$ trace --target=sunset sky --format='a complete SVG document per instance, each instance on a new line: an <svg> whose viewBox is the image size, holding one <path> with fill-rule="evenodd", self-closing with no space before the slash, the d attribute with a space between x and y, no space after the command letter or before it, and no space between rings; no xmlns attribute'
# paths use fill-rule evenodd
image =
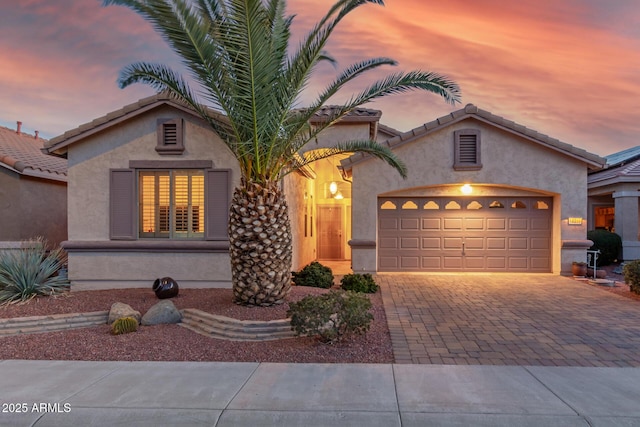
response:
<svg viewBox="0 0 640 427"><path fill-rule="evenodd" d="M394 96L366 105L383 111L382 123L406 131L470 103L540 132L600 155L605 155L640 144L640 33L640 5L637 0L387 0L385 7L366 5L353 12L335 34L327 50L338 60L337 70L326 64L319 68L301 103L302 107L342 68L362 59L387 55L400 63L370 77L377 77L399 70L421 69L443 73L459 83L462 89L462 104L452 107L435 95L422 93ZM42 137L50 138L154 93L150 87L137 85L121 90L115 85L119 70L127 64L140 60L164 63L180 68L179 61L147 23L130 9L114 6L103 8L101 0L0 0L0 124L13 129L19 119L28 133L39 130ZM333 4L333 0L288 0L288 13L297 15L294 24L295 33L299 38ZM359 85L334 100L338 102L359 89Z"/></svg>

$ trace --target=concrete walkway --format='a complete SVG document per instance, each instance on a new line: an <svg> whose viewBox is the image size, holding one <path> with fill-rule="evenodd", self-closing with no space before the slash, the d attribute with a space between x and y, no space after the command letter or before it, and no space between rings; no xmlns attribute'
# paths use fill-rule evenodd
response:
<svg viewBox="0 0 640 427"><path fill-rule="evenodd" d="M626 368L408 365L221 363L172 362L88 362L7 360L0 362L0 426L112 426L385 426L625 426L640 425L640 368Z"/></svg>
<svg viewBox="0 0 640 427"><path fill-rule="evenodd" d="M397 274L378 274L376 279L381 286L385 310L391 334L395 363L474 365L621 367L640 367L640 302L607 291L569 278L546 274Z"/></svg>

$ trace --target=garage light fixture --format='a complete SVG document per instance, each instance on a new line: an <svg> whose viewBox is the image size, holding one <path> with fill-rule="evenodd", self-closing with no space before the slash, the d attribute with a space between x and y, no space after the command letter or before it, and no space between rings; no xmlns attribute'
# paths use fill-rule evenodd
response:
<svg viewBox="0 0 640 427"><path fill-rule="evenodd" d="M568 220L568 224L571 225L582 225L583 221L583 218L579 217L569 217Z"/></svg>
<svg viewBox="0 0 640 427"><path fill-rule="evenodd" d="M461 192L466 195L467 195L471 194L473 190L471 185L467 183L468 184L464 184L461 188Z"/></svg>

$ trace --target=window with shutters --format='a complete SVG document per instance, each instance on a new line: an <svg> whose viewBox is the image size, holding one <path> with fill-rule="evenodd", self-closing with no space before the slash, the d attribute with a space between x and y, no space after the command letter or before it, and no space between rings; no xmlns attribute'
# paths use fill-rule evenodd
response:
<svg viewBox="0 0 640 427"><path fill-rule="evenodd" d="M463 129L454 132L454 147L455 153L453 166L455 170L480 170L482 167L481 161L480 140L480 131L476 129Z"/></svg>
<svg viewBox="0 0 640 427"><path fill-rule="evenodd" d="M205 180L204 171L188 170L170 170L168 171L139 171L138 183L139 209L139 237L150 238L168 238L181 239L204 238Z"/></svg>
<svg viewBox="0 0 640 427"><path fill-rule="evenodd" d="M157 141L156 152L162 155L179 155L183 153L185 149L184 145L183 130L183 119L158 119L157 134Z"/></svg>

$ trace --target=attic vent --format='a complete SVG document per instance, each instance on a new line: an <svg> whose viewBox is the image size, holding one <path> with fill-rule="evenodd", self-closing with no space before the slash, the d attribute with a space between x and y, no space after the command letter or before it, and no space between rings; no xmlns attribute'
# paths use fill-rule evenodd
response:
<svg viewBox="0 0 640 427"><path fill-rule="evenodd" d="M182 119L158 119L157 134L157 142L156 151L162 155L179 155L184 152L183 121Z"/></svg>
<svg viewBox="0 0 640 427"><path fill-rule="evenodd" d="M178 143L177 132L177 123L166 123L163 128L164 135L164 145L175 145Z"/></svg>
<svg viewBox="0 0 640 427"><path fill-rule="evenodd" d="M453 166L455 170L478 170L482 168L482 165L480 159L480 131L475 129L462 129L454 132L454 158L455 158Z"/></svg>

